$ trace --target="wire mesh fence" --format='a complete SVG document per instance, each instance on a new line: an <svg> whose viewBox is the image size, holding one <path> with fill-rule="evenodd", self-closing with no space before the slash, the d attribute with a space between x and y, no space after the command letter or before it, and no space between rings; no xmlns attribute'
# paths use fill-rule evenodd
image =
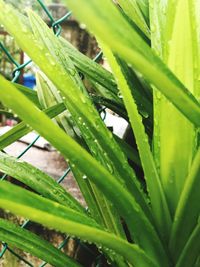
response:
<svg viewBox="0 0 200 267"><path fill-rule="evenodd" d="M63 21L67 20L72 14L72 12L71 11L67 12L64 16L58 19L54 19L54 18L51 13L46 4L41 0L36 0L48 17L50 21L51 27L55 35L58 36L61 34L62 29L61 25ZM15 59L7 48L3 43L4 42L0 42L0 48L2 51L7 57L7 58L15 67L12 73L12 82L17 82L22 72L32 61L33 60L29 60L21 64L15 60ZM2 249L0 252L0 260L8 250L11 253L26 265L28 266L35 267L35 265L23 257L18 253L15 252L9 245L1 241L2 245ZM40 137L38 134L35 139L19 154L17 158L19 159L33 147ZM57 183L62 183L67 176L70 172L70 168L67 168L64 172L62 176L57 180ZM69 236L66 236L64 240L59 244L58 249L60 249L64 248L67 244L70 238ZM99 256L95 258L96 267L100 267L101 265L101 255L97 255ZM101 51L94 57L93 61L98 62L102 57L102 51ZM30 220L25 220L25 221L20 227L25 228L30 224ZM1 181L7 179L7 175L5 173L0 179ZM47 264L46 262L42 262L38 267L42 267L46 265ZM85 246L80 240L76 240L79 244L80 245ZM80 74L82 79L84 76ZM99 111L101 112L104 110L102 109Z"/></svg>

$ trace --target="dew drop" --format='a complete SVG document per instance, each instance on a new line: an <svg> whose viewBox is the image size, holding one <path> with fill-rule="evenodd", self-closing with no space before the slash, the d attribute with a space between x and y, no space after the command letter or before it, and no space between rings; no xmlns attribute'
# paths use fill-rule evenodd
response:
<svg viewBox="0 0 200 267"><path fill-rule="evenodd" d="M85 105L86 101L85 96L81 95L81 100Z"/></svg>
<svg viewBox="0 0 200 267"><path fill-rule="evenodd" d="M123 97L120 91L119 91L117 95L118 95L118 97L122 99Z"/></svg>
<svg viewBox="0 0 200 267"><path fill-rule="evenodd" d="M145 111L141 111L143 110L140 111L142 115L144 118L148 118L149 116L149 114Z"/></svg>
<svg viewBox="0 0 200 267"><path fill-rule="evenodd" d="M55 189L54 189L51 191L55 194L57 194L57 190Z"/></svg>
<svg viewBox="0 0 200 267"><path fill-rule="evenodd" d="M71 76L75 76L76 72L75 69L68 69L69 72Z"/></svg>
<svg viewBox="0 0 200 267"><path fill-rule="evenodd" d="M111 174L114 172L113 168L111 164L108 163L106 164L108 169Z"/></svg>

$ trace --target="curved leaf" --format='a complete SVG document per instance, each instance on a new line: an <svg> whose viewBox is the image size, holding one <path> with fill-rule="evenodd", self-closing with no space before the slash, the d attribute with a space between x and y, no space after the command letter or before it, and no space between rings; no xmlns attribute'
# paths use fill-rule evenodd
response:
<svg viewBox="0 0 200 267"><path fill-rule="evenodd" d="M64 206L46 199L6 182L1 182L0 187L0 206L9 210L22 216L25 216L36 222L41 223L46 226L56 229L64 233L76 236L86 241L93 242L100 247L108 248L121 255L135 266L142 267L157 267L154 263L138 246L130 244L126 241L114 235L100 229L92 223L92 219L88 219L80 214L64 207Z"/></svg>
<svg viewBox="0 0 200 267"><path fill-rule="evenodd" d="M45 173L28 163L23 161L7 155L4 153L0 152L0 170L5 173L15 178L28 186L45 197L51 199L78 211L84 212L84 208L68 193L66 192L64 188L57 183L53 178L49 176Z"/></svg>
<svg viewBox="0 0 200 267"><path fill-rule="evenodd" d="M53 266L62 267L70 266L71 267L80 267L80 265L59 250L54 247L48 242L40 238L36 235L27 230L24 229L14 224L2 219L0 219L0 240L23 250L30 253L35 256L53 265Z"/></svg>
<svg viewBox="0 0 200 267"><path fill-rule="evenodd" d="M192 168L191 166L190 172L186 180L177 208L175 215L171 233L170 242L170 249L172 254L175 259L177 259L190 236L198 220L200 212L199 198L200 178L199 180L200 174L200 148L199 148L193 161Z"/></svg>
<svg viewBox="0 0 200 267"><path fill-rule="evenodd" d="M152 255L162 262L166 256L159 238L154 228L145 215L144 211L140 207L133 196L121 185L113 175L109 172L72 139L68 136L57 126L43 113L36 107L12 85L2 77L0 75L0 95L2 102L11 108L25 121L43 136L69 160L75 166L83 173L87 176L89 180L97 186L109 200L113 202L116 206L120 215L123 216L127 223L130 231L133 235L135 240L145 251L148 255ZM12 101L14 96L15 102ZM43 128L39 126L43 124ZM51 135L53 131L54 135Z"/></svg>
<svg viewBox="0 0 200 267"><path fill-rule="evenodd" d="M147 135L146 135L142 119L138 112L137 106L132 96L130 88L128 84L128 78L121 64L121 60L113 55L112 51L105 45L101 43L104 52L107 57L114 74L117 78L120 90L130 119L131 124L135 137L139 152L140 157L144 172L147 185L147 189L149 193L152 208L159 231L161 236L165 237L164 240L167 240L171 227L171 219L165 196L163 190L157 170L155 166L154 160L150 148Z"/></svg>
<svg viewBox="0 0 200 267"><path fill-rule="evenodd" d="M188 240L180 255L180 256L177 262L176 267L180 267L195 266L195 264L199 258L200 244L199 239L200 241L200 223L198 222L196 227L195 227Z"/></svg>
<svg viewBox="0 0 200 267"><path fill-rule="evenodd" d="M166 66L154 53L133 28L128 24L120 13L112 3L111 1L103 0L101 2L93 0L89 1L85 0L80 0L76 1L70 0L63 0L74 12L77 17L87 25L92 32L115 52L139 71L150 82L155 85L158 90L167 97L169 101L173 103L192 123L199 127L200 127L200 104L195 98Z"/></svg>
<svg viewBox="0 0 200 267"><path fill-rule="evenodd" d="M6 147L19 139L23 136L33 130L26 124L27 123L21 122L19 123L11 129L2 135L0 137L0 150L4 149ZM62 104L58 104L43 111L51 118L53 118L55 117L64 111L65 111L66 108L65 108L64 104L60 103Z"/></svg>
<svg viewBox="0 0 200 267"><path fill-rule="evenodd" d="M120 5L124 11L129 17L141 30L149 39L150 37L150 31L145 21L145 19L140 9L140 5L139 7L141 1L133 0L118 0L118 1Z"/></svg>

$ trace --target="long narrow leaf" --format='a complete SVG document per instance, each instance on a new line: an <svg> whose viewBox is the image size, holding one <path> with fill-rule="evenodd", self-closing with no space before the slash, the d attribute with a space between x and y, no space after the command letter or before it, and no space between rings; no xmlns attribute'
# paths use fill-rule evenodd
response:
<svg viewBox="0 0 200 267"><path fill-rule="evenodd" d="M0 137L0 150L4 149L6 147L19 139L32 130L26 123L22 122L21 122L15 126L11 129L2 135ZM55 117L61 113L66 109L64 105L65 104L57 104L57 105L52 107L45 110L44 111L50 118L54 118Z"/></svg>
<svg viewBox="0 0 200 267"><path fill-rule="evenodd" d="M200 241L200 224L198 221L196 226L190 236L188 241L183 249L181 254L180 257L177 262L176 267L180 267L195 266L196 261L197 262L199 258L200 244L199 239Z"/></svg>
<svg viewBox="0 0 200 267"><path fill-rule="evenodd" d="M52 227L64 233L71 235L75 235L80 238L86 241L93 242L100 247L105 247L110 249L116 252L125 257L128 261L136 266L141 267L154 267L156 266L152 260L145 255L145 254L138 246L130 244L126 241L114 235L95 227L83 216L66 208L58 203L50 201L18 187L10 184L7 182L1 182L0 189L0 206L5 207L11 211L16 212L16 210L19 215L28 217L32 220L43 224L48 227Z"/></svg>
<svg viewBox="0 0 200 267"><path fill-rule="evenodd" d="M4 153L0 152L0 170L8 175L13 177L27 185L34 190L47 198L48 198L70 207L73 209L83 212L83 208L70 194L66 192L64 188L59 185L54 179L38 169L27 163L23 161L7 155Z"/></svg>
<svg viewBox="0 0 200 267"><path fill-rule="evenodd" d="M67 265L71 267L80 267L80 265L59 250L52 246L51 244L44 240L40 238L36 235L16 225L2 219L0 219L0 239L5 242L9 244L21 249L53 265L53 266L62 267L66 267Z"/></svg>
<svg viewBox="0 0 200 267"><path fill-rule="evenodd" d="M147 185L148 190L150 197L152 208L161 236L165 236L165 241L169 235L169 233L171 226L171 220L170 216L169 211L165 197L155 165L148 141L148 139L144 129L144 125L142 123L142 119L138 112L137 106L131 94L131 91L129 87L126 72L123 73L123 69L120 64L121 60L117 60L107 46L102 45L104 51L112 68L115 75L116 75L118 82L130 120L135 137L138 148L141 161L143 167Z"/></svg>
<svg viewBox="0 0 200 267"><path fill-rule="evenodd" d="M65 0L64 2L73 9L78 18L87 24L90 30L96 34L103 41L118 54L128 62L132 64L140 73L142 73L147 80L155 85L169 100L171 102L194 124L199 127L200 123L199 117L200 115L200 105L196 99L174 75L166 66L153 52L145 43L129 24L128 25L121 14L118 11L111 1L102 0L101 2L81 0L75 2L72 0ZM82 5L82 9L78 8ZM121 38L122 35L125 38Z"/></svg>
<svg viewBox="0 0 200 267"><path fill-rule="evenodd" d="M111 201L116 204L120 215L122 215L126 221L132 234L134 234L134 239L149 255L153 255L159 261L163 262L166 256L161 243L154 228L145 215L144 212L130 194L114 177L83 149L57 126L43 113L36 107L12 85L2 77L0 77L0 96L3 103L13 109L18 115L43 136L68 159L88 177L106 196ZM15 98L15 102L12 101L13 97ZM40 127L41 124L45 127ZM23 107L21 104L23 101ZM56 138L53 138L55 134ZM51 134L53 131L54 135Z"/></svg>
<svg viewBox="0 0 200 267"><path fill-rule="evenodd" d="M171 233L170 244L170 248L173 255L175 259L177 259L186 243L198 220L200 212L199 198L200 178L199 180L200 172L200 147L193 161L192 168L191 166L190 172L186 180L178 205L175 215L174 221Z"/></svg>

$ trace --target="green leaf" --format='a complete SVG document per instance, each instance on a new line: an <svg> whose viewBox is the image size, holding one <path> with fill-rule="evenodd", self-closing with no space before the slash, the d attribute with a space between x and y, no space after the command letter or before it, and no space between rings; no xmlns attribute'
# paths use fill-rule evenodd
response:
<svg viewBox="0 0 200 267"><path fill-rule="evenodd" d="M87 198L85 199L91 202L87 202L89 208L94 218L96 218L99 223L101 223L109 229L112 230L120 235L123 235L123 230L120 223L117 223L118 217L117 212L114 213L114 209L110 204L94 185L90 185L90 180L86 184L83 180L83 177L85 177L85 174L79 171L77 172L73 166L74 165L69 163L72 170L82 191L83 196ZM40 74L37 80L39 81L38 86L39 99L41 100L41 104L47 107L53 104L58 103L62 101L62 99L55 87L47 78ZM71 126L70 128L68 121L71 116L67 118L67 114L64 114L64 117L60 118L60 122L67 134L80 143L80 138L76 135L70 130L74 130L76 121L74 123L71 118L70 122ZM92 192L89 193L94 196L96 201L96 206L92 205L91 197L87 196L88 192L88 187ZM73 115L77 116L76 111L71 105L70 109ZM35 22L33 18L33 23L37 23L37 21ZM98 209L99 213L95 213ZM78 81L78 86L81 86ZM77 77L74 81L76 82ZM66 126L66 121L68 125Z"/></svg>
<svg viewBox="0 0 200 267"><path fill-rule="evenodd" d="M119 98L117 97L118 89L116 84L115 79L111 73L95 62L83 54L78 51L75 47L62 37L58 37L61 44L73 62L73 63L81 73L82 73L94 83L98 86L99 84L99 92L102 96L107 97L111 99L115 98L114 99L120 103L121 102Z"/></svg>
<svg viewBox="0 0 200 267"><path fill-rule="evenodd" d="M92 104L76 70L65 52L65 49L61 46L59 41L53 34L42 20L32 12L30 15L35 34L40 40L41 44L48 52L51 59L58 68L57 73L59 73L62 81L58 84L58 74L55 75L55 67L51 70L48 71L46 67L40 61L40 67L43 67L45 72L54 83L62 95L64 103L71 113L74 120L78 126L92 154L104 165L108 168L110 172L115 174L122 183L126 183L128 188L132 188L135 192L139 189L136 183L135 175L129 166L125 157L114 140L111 133L107 129L96 110ZM32 53L31 50L26 48L27 52L34 57L36 61L39 57ZM65 73L65 80L62 73ZM43 60L48 60L45 56ZM138 199L142 198L138 195ZM141 199L140 202L145 201ZM120 167L124 165L124 168Z"/></svg>
<svg viewBox="0 0 200 267"><path fill-rule="evenodd" d="M0 206L5 208L20 215L25 216L32 220L70 235L74 235L82 239L82 240L95 243L99 247L108 248L121 255L127 259L132 264L137 267L156 267L155 263L136 245L130 244L126 241L108 232L102 230L96 226L94 226L94 222L90 219L59 204L46 199L6 182L1 182L0 189ZM15 231L17 235L19 230ZM45 249L46 256L48 254Z"/></svg>
<svg viewBox="0 0 200 267"><path fill-rule="evenodd" d="M134 239L148 255L151 255L162 262L166 257L164 250L155 230L136 201L133 197L117 179L92 157L72 139L68 136L22 94L11 84L2 77L0 75L0 96L3 103L11 108L27 123L36 130L37 130L40 135L45 137L49 142L63 154L65 158L70 160L70 162L80 170L90 181L96 185L109 200L116 205L120 215L123 216L129 228L129 231L134 235ZM14 97L15 102L11 101ZM43 128L39 126L43 124Z"/></svg>
<svg viewBox="0 0 200 267"><path fill-rule="evenodd" d="M83 208L70 194L66 192L64 188L59 185L54 179L38 169L34 167L30 164L23 161L7 155L4 153L0 152L0 170L5 173L15 178L28 186L45 197L51 199L78 211L84 212Z"/></svg>
<svg viewBox="0 0 200 267"><path fill-rule="evenodd" d="M141 164L138 153L135 149L128 144L122 139L120 138L116 135L114 135L115 140L116 140L121 148L130 160L132 160L136 165L140 167L141 165Z"/></svg>
<svg viewBox="0 0 200 267"><path fill-rule="evenodd" d="M32 130L25 122L21 122L19 123L7 132L4 134L0 136L0 150L4 149L6 147L19 139ZM61 113L66 109L64 105L65 104L58 104L45 110L44 111L50 118L54 118L55 117Z"/></svg>
<svg viewBox="0 0 200 267"><path fill-rule="evenodd" d="M187 178L182 192L179 201L176 211L172 228L170 240L170 249L173 256L177 261L179 256L190 236L197 223L200 213L199 197L200 179L199 180L200 172L200 147L193 161L193 163Z"/></svg>
<svg viewBox="0 0 200 267"><path fill-rule="evenodd" d="M152 154L149 147L148 138L145 132L144 126L142 123L142 119L138 112L137 106L132 96L130 88L128 84L128 78L126 74L126 70L124 70L121 64L121 60L115 57L110 49L105 45L101 43L104 52L109 62L114 74L117 78L119 87L127 110L136 141L138 148L140 157L144 172L147 185L147 189L149 193L151 204L153 212L156 222L159 231L164 240L167 240L171 227L171 220L169 211L164 193L162 187L159 176L157 172Z"/></svg>
<svg viewBox="0 0 200 267"><path fill-rule="evenodd" d="M37 106L40 108L41 108L38 98L36 91L33 90L17 83L14 83L14 86L25 95L26 95L26 97L30 100Z"/></svg>
<svg viewBox="0 0 200 267"><path fill-rule="evenodd" d="M111 1L103 0L101 2L81 0L76 1L70 0L63 0L74 12L77 17L87 25L92 32L115 52L128 62L147 79L150 83L154 84L159 91L167 97L169 101L173 103L192 123L199 127L200 125L200 104L195 98L175 76L159 58L154 53L138 34L126 21L116 8ZM124 39L120 37L124 35Z"/></svg>
<svg viewBox="0 0 200 267"><path fill-rule="evenodd" d="M45 109L63 102L62 98L57 91L56 87L53 84L42 72L37 72L36 77L37 88L37 92L40 104ZM71 115L67 109L66 111L65 111L61 114L57 116L55 120L57 121L58 125L62 127L69 136L70 136L79 143L83 145L83 140L82 140L80 132L78 128L75 124L71 117Z"/></svg>
<svg viewBox="0 0 200 267"><path fill-rule="evenodd" d="M156 140L155 141L157 162L160 172L161 179L170 209L171 214L174 215L177 204L193 159L196 143L196 131L191 123L163 96L155 94L155 136ZM164 61L169 67L195 96L194 86L195 82L196 63L195 54L193 47L196 42L194 38L193 31L192 22L194 18L189 6L192 1L179 1L177 5L173 5L171 0L169 4L170 11L167 15L163 14L162 7L159 9L157 4L154 5L155 10L152 15L152 27L156 27L152 37L154 50L158 49ZM168 27L171 32L169 42L164 38ZM157 31L161 33L162 39L158 37ZM167 24L166 18L171 23ZM160 20L162 23L159 29ZM160 122L156 124L156 120ZM161 2L160 6L164 4ZM154 20L157 15L158 18Z"/></svg>
<svg viewBox="0 0 200 267"><path fill-rule="evenodd" d="M25 18L21 19L17 12L7 5L0 1L0 6L6 11L3 13L7 14L6 19L0 16L4 21L4 24L9 32L14 35L16 40L24 51L36 62L58 89L64 99L65 104L68 108L74 119L78 125L85 139L88 143L92 153L100 160L102 164L106 165L110 172L115 172L115 176L120 180L122 184L125 182L129 191L134 193L135 198L143 208L146 214L150 217L149 209L132 170L129 166L126 158L114 140L111 133L106 128L90 101L77 73L72 63L67 56L67 54L57 38L52 33L40 18L32 14L32 23L37 25L34 28L36 36L39 36L40 41L36 40L32 33L29 26L24 22ZM19 30L22 36L19 39ZM13 23L13 17L15 17L15 23Z"/></svg>
<svg viewBox="0 0 200 267"><path fill-rule="evenodd" d="M36 235L27 230L21 228L21 227L17 226L14 224L2 219L0 219L0 239L5 242L32 254L33 255L53 265L53 266L62 267L66 267L66 265L70 266L71 267L80 267L80 265L59 250L54 247L48 242L40 238Z"/></svg>
<svg viewBox="0 0 200 267"><path fill-rule="evenodd" d="M145 19L140 9L139 2L141 2L142 1L132 0L119 0L118 2L124 11L128 16L141 30L149 39L150 37L150 31L145 21Z"/></svg>
<svg viewBox="0 0 200 267"><path fill-rule="evenodd" d="M40 18L31 12L29 15L36 39L39 37L40 47L43 46L45 51L48 51L43 59L43 60L47 61L47 54L53 63L53 68L51 71L47 71L46 64L44 65L39 62L41 67L48 76L54 83L62 95L64 103L71 113L74 120L77 124L91 152L101 164L108 168L109 172L115 174L121 185L125 184L132 194L133 191L138 202L143 206L146 213L151 216L146 202L140 190L135 176L124 155L115 142L112 134L108 131L91 102L76 70L58 40ZM113 205L107 201L97 187L94 194L95 194L99 207L104 208L103 214L106 219L106 225L111 231L115 231L119 235L123 235L123 231L119 217ZM37 61L38 57L28 48L28 52L32 55L34 60ZM57 65L57 73L55 76L55 68ZM58 77L62 79L59 83ZM84 172L83 176L87 176Z"/></svg>
<svg viewBox="0 0 200 267"><path fill-rule="evenodd" d="M199 239L200 241L200 223L198 222L196 227L195 227L188 240L177 262L176 267L186 267L192 265L190 266L195 266L195 264L198 260L199 258L200 244Z"/></svg>

